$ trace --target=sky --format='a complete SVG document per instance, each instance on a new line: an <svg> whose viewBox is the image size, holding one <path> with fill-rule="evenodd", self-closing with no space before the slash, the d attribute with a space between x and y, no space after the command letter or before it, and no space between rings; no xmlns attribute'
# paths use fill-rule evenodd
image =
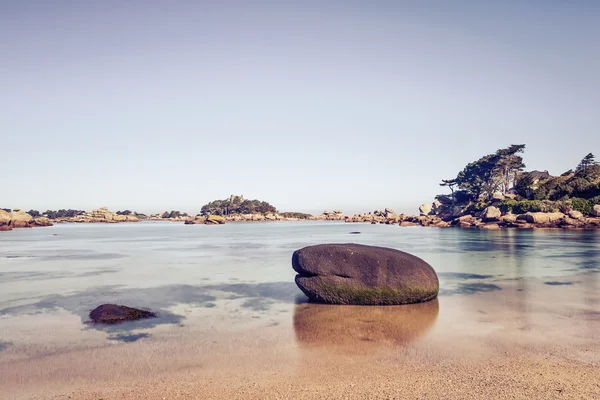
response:
<svg viewBox="0 0 600 400"><path fill-rule="evenodd" d="M228 1L55 1L0 0L0 157L3 167L0 207L47 210L60 208L89 209L105 206L149 213L175 209L195 214L207 202L237 194L270 202L282 211L319 212L326 209L340 209L348 214L390 207L399 212L415 213L418 207L443 191L438 182L452 177L468 163L513 143L527 144L524 158L528 170L541 169L557 175L575 166L586 153L600 151L600 2L588 1L339 1Z"/></svg>

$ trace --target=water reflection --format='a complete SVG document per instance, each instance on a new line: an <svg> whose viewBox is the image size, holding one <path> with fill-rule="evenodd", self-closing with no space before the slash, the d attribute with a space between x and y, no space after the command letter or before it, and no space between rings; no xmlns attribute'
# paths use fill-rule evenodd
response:
<svg viewBox="0 0 600 400"><path fill-rule="evenodd" d="M399 306L346 306L308 303L295 305L293 323L297 341L301 346L323 348L336 352L350 353L367 352L377 347L390 346L405 346L423 336L434 324L437 319L439 311L439 305L438 298L425 303Z"/></svg>

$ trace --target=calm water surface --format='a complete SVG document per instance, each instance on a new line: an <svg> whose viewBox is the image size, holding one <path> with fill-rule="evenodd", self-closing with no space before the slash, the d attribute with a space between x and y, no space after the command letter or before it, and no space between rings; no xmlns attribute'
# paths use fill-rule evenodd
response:
<svg viewBox="0 0 600 400"><path fill-rule="evenodd" d="M236 224L213 226L144 222L133 224L63 224L48 228L24 229L0 233L0 360L7 349L31 345L43 335L37 335L53 322L67 318L77 328L70 333L69 343L75 344L93 332L102 333L101 340L129 342L150 338L162 328L185 329L195 315L208 315L212 318L258 320L268 325L281 323L277 315L292 312L297 338L302 338L307 327L318 324L326 329L349 329L335 324L364 312L355 308L322 308L312 312L294 283L295 274L291 267L291 252L304 246L323 243L359 243L397 248L419 256L431 264L439 274L441 284L440 299L475 296L479 293L502 291L503 283L542 279L547 286L577 285L571 277L589 276L591 282L597 282L600 270L600 233L584 231L497 231L421 228L401 228L397 226L315 222ZM89 327L88 314L92 308L107 302L149 308L159 312L160 318L105 328ZM358 330L365 321L379 321L384 325L377 334L381 335L400 330L411 320L416 324L431 325L443 311L435 303L390 316L387 310L369 311L370 316L353 318ZM310 336L328 335L321 330Z"/></svg>

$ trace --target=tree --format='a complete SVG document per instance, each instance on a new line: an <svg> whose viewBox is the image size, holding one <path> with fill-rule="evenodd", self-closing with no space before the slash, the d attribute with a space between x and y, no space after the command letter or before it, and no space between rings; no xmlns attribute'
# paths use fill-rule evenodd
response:
<svg viewBox="0 0 600 400"><path fill-rule="evenodd" d="M511 184L515 182L518 172L523 170L525 166L523 162L522 157L516 154L524 151L526 145L512 145L507 148L497 150L496 153L485 156L476 161L469 164L458 174L456 180L459 188L469 194L472 200L477 200L480 196L484 195L489 198L499 189L504 193L508 192Z"/></svg>
<svg viewBox="0 0 600 400"><path fill-rule="evenodd" d="M26 212L28 213L26 214L28 214L35 218L40 216L41 215L39 211L35 210L30 210Z"/></svg>
<svg viewBox="0 0 600 400"><path fill-rule="evenodd" d="M525 146L524 144L521 145L512 145L505 149L499 149L495 154L499 156L498 165L498 169L497 173L500 181L500 185L503 194L506 194L510 188L511 182L516 183L518 172L522 171L525 167L522 157L516 154L524 152Z"/></svg>
<svg viewBox="0 0 600 400"><path fill-rule="evenodd" d="M457 179L443 179L441 183L440 182L440 186L444 187L448 187L451 191L452 206L455 202L455 198L454 194L455 188L458 184L458 183Z"/></svg>
<svg viewBox="0 0 600 400"><path fill-rule="evenodd" d="M483 157L476 161L468 164L457 176L456 180L460 189L465 190L473 200L477 200L483 194L490 196L496 191L498 184L494 179L494 175L497 169L497 164L499 160L499 156L495 154L491 154Z"/></svg>
<svg viewBox="0 0 600 400"><path fill-rule="evenodd" d="M591 153L589 153L583 158L579 164L576 169L577 172L581 171L585 171L588 167L599 164L595 160L595 156Z"/></svg>
<svg viewBox="0 0 600 400"><path fill-rule="evenodd" d="M529 173L524 173L519 175L515 183L514 187L517 194L525 198L530 198L532 191L531 187L534 182L533 176Z"/></svg>
<svg viewBox="0 0 600 400"><path fill-rule="evenodd" d="M264 214L269 213L276 213L277 209L267 202L256 200L247 200L242 196L236 196L232 195L228 199L220 200L215 200L204 205L201 209L201 215L208 215L213 214L218 215L241 214L245 214L260 213Z"/></svg>

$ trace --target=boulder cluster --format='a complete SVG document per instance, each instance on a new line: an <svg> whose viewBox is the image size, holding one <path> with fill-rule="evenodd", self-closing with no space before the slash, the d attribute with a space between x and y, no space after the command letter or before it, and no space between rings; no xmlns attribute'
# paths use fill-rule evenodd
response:
<svg viewBox="0 0 600 400"><path fill-rule="evenodd" d="M208 216L203 216L191 217L184 221L186 225L217 225L225 223L225 217L216 215L210 215Z"/></svg>
<svg viewBox="0 0 600 400"><path fill-rule="evenodd" d="M330 211L326 210L321 214L310 218L311 220L315 220L342 221L346 218L343 212L338 210Z"/></svg>
<svg viewBox="0 0 600 400"><path fill-rule="evenodd" d="M366 222L386 224L398 224L402 226L418 226L476 228L489 229L512 228L555 228L596 229L600 228L600 205L594 205L592 215L587 217L577 210L571 210L565 213L559 212L529 212L521 214L505 213L500 210L499 206L504 197L496 196L490 205L481 211L474 212L463 206L455 206L451 204L445 204L437 200L430 204L424 204L419 208L420 216L408 216L404 214L397 214L388 208L383 212L377 211L366 214L360 214L345 218L346 222Z"/></svg>
<svg viewBox="0 0 600 400"><path fill-rule="evenodd" d="M63 217L53 220L56 222L64 222L87 223L108 223L131 222L137 222L140 220L134 215L121 215L109 210L106 206L90 211L71 217Z"/></svg>
<svg viewBox="0 0 600 400"><path fill-rule="evenodd" d="M15 209L10 212L0 209L0 231L8 231L14 228L27 228L45 226L51 226L53 225L48 218L42 217L34 218L29 214L19 209Z"/></svg>
<svg viewBox="0 0 600 400"><path fill-rule="evenodd" d="M189 217L184 218L185 224L191 225L196 224L214 225L221 224L228 222L257 222L280 221L297 221L301 219L293 217L286 217L278 213L268 213L264 214L258 213L253 213L251 214L238 214L222 216L217 215L213 215Z"/></svg>

